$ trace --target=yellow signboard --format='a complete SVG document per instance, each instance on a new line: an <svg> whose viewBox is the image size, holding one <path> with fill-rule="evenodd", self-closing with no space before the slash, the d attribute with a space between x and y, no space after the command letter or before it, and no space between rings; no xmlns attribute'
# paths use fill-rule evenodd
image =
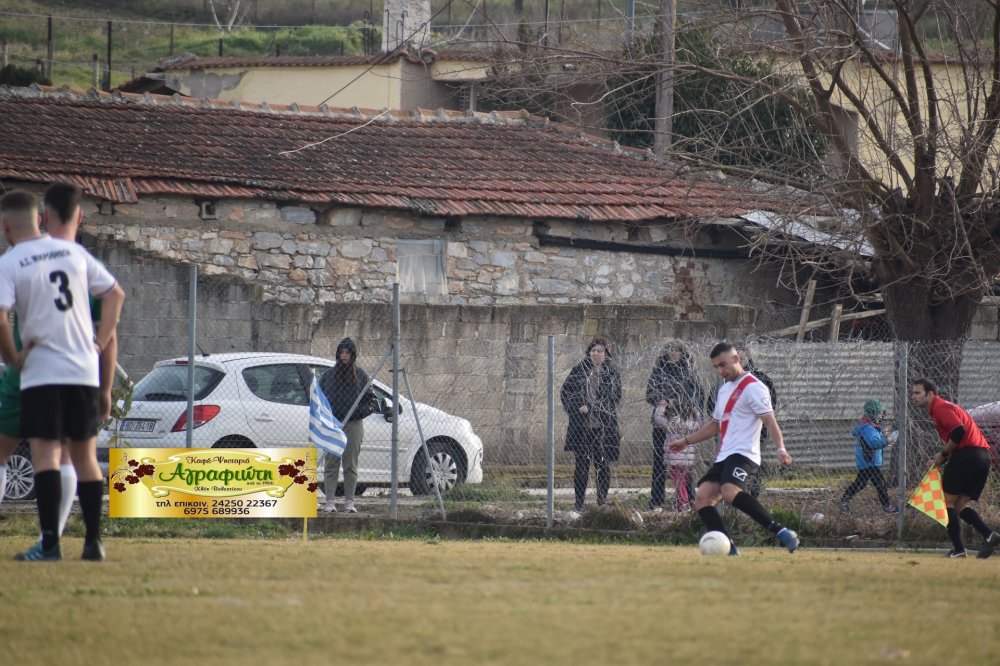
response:
<svg viewBox="0 0 1000 666"><path fill-rule="evenodd" d="M311 448L249 449L213 449L111 448L110 453L109 475L110 517L190 517L213 518L251 517L315 517L317 508L316 450Z"/></svg>

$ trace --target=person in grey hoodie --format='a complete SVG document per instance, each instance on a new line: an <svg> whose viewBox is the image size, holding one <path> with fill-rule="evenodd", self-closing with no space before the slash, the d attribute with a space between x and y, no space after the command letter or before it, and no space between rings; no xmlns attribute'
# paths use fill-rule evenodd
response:
<svg viewBox="0 0 1000 666"><path fill-rule="evenodd" d="M322 375L319 381L320 388L325 394L334 414L342 423L348 441L342 459L327 453L324 464L326 500L325 511L336 512L335 496L341 465L343 463L345 510L349 513L357 513L354 498L357 482L358 459L364 436L363 419L376 410L377 401L371 387L359 402L350 419L346 419L348 411L368 382L368 375L356 364L357 346L349 336L340 342L336 350L336 364Z"/></svg>

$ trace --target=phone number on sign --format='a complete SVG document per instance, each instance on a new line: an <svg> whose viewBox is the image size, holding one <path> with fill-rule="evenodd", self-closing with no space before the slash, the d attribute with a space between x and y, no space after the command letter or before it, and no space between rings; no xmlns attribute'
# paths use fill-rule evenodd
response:
<svg viewBox="0 0 1000 666"><path fill-rule="evenodd" d="M273 508L278 502L274 499L217 499L212 501L211 507L184 507L183 511L184 515L249 515L252 509L263 508Z"/></svg>

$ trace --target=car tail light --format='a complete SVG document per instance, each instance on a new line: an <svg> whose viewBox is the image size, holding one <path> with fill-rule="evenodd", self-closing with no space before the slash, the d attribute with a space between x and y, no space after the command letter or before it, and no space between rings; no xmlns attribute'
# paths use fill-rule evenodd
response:
<svg viewBox="0 0 1000 666"><path fill-rule="evenodd" d="M221 410L220 406L216 405L198 405L193 407L193 428L197 428L206 423L219 414ZM185 409L172 427L171 432L177 432L186 430L187 412Z"/></svg>

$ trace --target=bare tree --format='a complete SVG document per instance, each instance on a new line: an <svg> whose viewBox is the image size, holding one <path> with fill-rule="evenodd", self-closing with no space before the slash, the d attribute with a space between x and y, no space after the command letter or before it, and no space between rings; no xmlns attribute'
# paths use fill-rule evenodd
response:
<svg viewBox="0 0 1000 666"><path fill-rule="evenodd" d="M869 239L877 257L873 268L897 339L917 341L956 340L968 335L975 312L1000 267L997 241L1000 222L996 134L1000 121L1000 11L996 2L947 2L935 0L892 2L899 38L889 45L874 34L855 0L836 0L823 3L821 10L804 11L803 3L775 0L773 17L783 27L786 37L779 46L797 63L812 95L821 122L839 158L841 171L826 187L833 200L859 213L851 225ZM845 118L857 118L858 131L855 138ZM948 36L933 48L928 37L930 27L934 37Z"/></svg>
<svg viewBox="0 0 1000 666"><path fill-rule="evenodd" d="M214 23L221 32L230 32L235 28L242 27L254 3L253 0L206 0Z"/></svg>
<svg viewBox="0 0 1000 666"><path fill-rule="evenodd" d="M858 248L858 239L865 239L875 254L871 263L846 256L828 266L851 267L846 282L881 292L895 338L914 341L959 340L969 333L975 313L1000 268L1000 155L996 142L1000 118L1000 4L995 0L882 0L866 11L861 0L771 1L739 4L736 12L725 3L707 3L696 12L681 13L679 35L699 26L709 31L734 53L772 63L774 71L737 71L679 53L668 63L657 49L608 50L571 35L557 48L524 48L505 72L528 76L503 81L518 100L556 99L553 116L600 131L604 121L597 112L600 94L581 100L569 79L576 72L578 82L629 78L654 84L669 65L676 90L672 156L768 182L792 185L822 198L826 209L809 211L825 219L823 231L841 236L845 248ZM797 169L774 170L759 161L750 169L738 166L739 141L721 147L719 127L733 129L731 107L691 109L682 97L685 80L696 75L742 85L731 103L749 110L770 98L791 106L825 135L834 159L810 160ZM757 243L773 248L783 230L779 227ZM748 142L769 128L738 127ZM683 135L683 127L697 117L697 136ZM645 33L646 43L658 43L658 34ZM802 127L787 127L788 137L802 133ZM719 125L703 124L716 115ZM800 250L786 247L786 258Z"/></svg>

